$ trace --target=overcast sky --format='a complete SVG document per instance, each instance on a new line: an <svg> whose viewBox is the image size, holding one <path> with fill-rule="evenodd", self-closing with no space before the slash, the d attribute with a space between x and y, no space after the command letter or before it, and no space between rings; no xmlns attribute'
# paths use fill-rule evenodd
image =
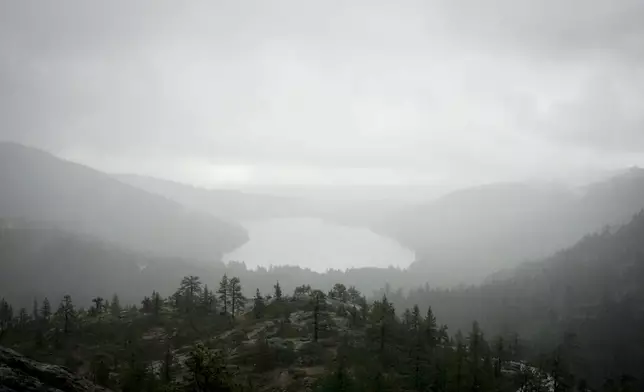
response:
<svg viewBox="0 0 644 392"><path fill-rule="evenodd" d="M9 0L0 2L0 138L36 146L107 171L140 173L200 184L288 183L343 184L433 183L442 181L477 182L574 176L644 163L644 0L491 0L213 1L47 1Z"/></svg>

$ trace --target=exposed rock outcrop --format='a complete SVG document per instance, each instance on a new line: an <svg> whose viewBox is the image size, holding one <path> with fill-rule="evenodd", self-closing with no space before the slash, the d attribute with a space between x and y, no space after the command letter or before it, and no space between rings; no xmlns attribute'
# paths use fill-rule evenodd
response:
<svg viewBox="0 0 644 392"><path fill-rule="evenodd" d="M12 350L0 346L0 392L101 392L108 392L109 390L98 386L85 379L74 374L63 367L39 362L30 359Z"/></svg>

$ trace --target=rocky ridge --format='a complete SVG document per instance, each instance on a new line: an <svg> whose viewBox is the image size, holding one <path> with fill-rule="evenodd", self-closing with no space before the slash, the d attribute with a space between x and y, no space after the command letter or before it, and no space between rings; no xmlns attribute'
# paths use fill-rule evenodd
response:
<svg viewBox="0 0 644 392"><path fill-rule="evenodd" d="M72 373L64 367L48 364L32 360L24 356L13 350L0 346L0 392L91 392L107 392L110 390L97 386L89 381Z"/></svg>

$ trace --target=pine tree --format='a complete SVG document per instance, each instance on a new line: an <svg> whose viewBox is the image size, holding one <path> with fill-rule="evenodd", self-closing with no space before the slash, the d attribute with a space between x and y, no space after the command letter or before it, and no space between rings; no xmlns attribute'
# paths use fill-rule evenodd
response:
<svg viewBox="0 0 644 392"><path fill-rule="evenodd" d="M178 289L175 293L170 296L169 301L171 305L175 310L179 311L182 309L183 297L180 291Z"/></svg>
<svg viewBox="0 0 644 392"><path fill-rule="evenodd" d="M279 281L278 280L274 286L275 299L278 301L282 299L282 292L281 287L279 283Z"/></svg>
<svg viewBox="0 0 644 392"><path fill-rule="evenodd" d="M29 320L29 315L26 308L25 309L24 307L20 309L18 318L20 327L23 328L25 327Z"/></svg>
<svg viewBox="0 0 644 392"><path fill-rule="evenodd" d="M121 388L124 392L129 391L133 392L146 390L146 385L151 376L149 373L148 369L143 360L140 352L134 351L130 353L130 358L125 366L119 382L121 384Z"/></svg>
<svg viewBox="0 0 644 392"><path fill-rule="evenodd" d="M460 330L458 330L455 337L456 343L456 351L455 355L456 363L455 369L456 373L455 377L456 391L461 392L461 387L463 382L466 351L463 336Z"/></svg>
<svg viewBox="0 0 644 392"><path fill-rule="evenodd" d="M35 322L36 321L39 319L39 306L36 298L34 298L32 308L32 318Z"/></svg>
<svg viewBox="0 0 644 392"><path fill-rule="evenodd" d="M233 375L229 374L223 357L218 353L208 349L201 344L197 344L195 348L191 353L186 362L187 372L185 390L194 391L214 391L231 392L236 389L234 384Z"/></svg>
<svg viewBox="0 0 644 392"><path fill-rule="evenodd" d="M412 320L412 314L410 309L408 307L404 312L402 317L403 323L406 327L406 328L410 329L411 324Z"/></svg>
<svg viewBox="0 0 644 392"><path fill-rule="evenodd" d="M254 371L261 373L274 369L276 365L274 358L273 352L272 352L266 337L266 331L261 330L257 336L255 345L254 346Z"/></svg>
<svg viewBox="0 0 644 392"><path fill-rule="evenodd" d="M319 381L317 391L324 392L335 392L337 391L348 392L361 390L356 387L355 382L352 377L348 374L346 361L341 356L338 361L336 369L330 374L323 378Z"/></svg>
<svg viewBox="0 0 644 392"><path fill-rule="evenodd" d="M119 298L117 294L113 294L110 308L110 312L112 316L116 318L120 317L121 309L120 302Z"/></svg>
<svg viewBox="0 0 644 392"><path fill-rule="evenodd" d="M71 323L75 315L75 309L70 295L65 295L58 308L57 315L63 318L64 324L63 331L65 335L69 332Z"/></svg>
<svg viewBox="0 0 644 392"><path fill-rule="evenodd" d="M488 391L494 389L495 383L499 381L494 373L494 367L492 359L490 350L485 350L483 357L482 369L481 374L481 380L480 382L481 386L479 390Z"/></svg>
<svg viewBox="0 0 644 392"><path fill-rule="evenodd" d="M96 384L106 386L109 384L109 378L110 370L105 362L105 358L99 357L93 360L90 365L90 370L92 377L92 381Z"/></svg>
<svg viewBox="0 0 644 392"><path fill-rule="evenodd" d="M155 291L153 291L151 300L152 312L155 316L159 316L159 315L161 311L163 301L159 293Z"/></svg>
<svg viewBox="0 0 644 392"><path fill-rule="evenodd" d="M0 300L0 339L5 332L12 326L13 318L13 309L11 305L2 297Z"/></svg>
<svg viewBox="0 0 644 392"><path fill-rule="evenodd" d="M410 323L412 330L418 334L420 334L423 322L423 319L420 313L420 309L419 309L418 305L414 305L413 309L411 313L411 323Z"/></svg>
<svg viewBox="0 0 644 392"><path fill-rule="evenodd" d="M449 341L448 326L444 324L442 325L441 325L438 331L438 335L437 344L449 345Z"/></svg>
<svg viewBox="0 0 644 392"><path fill-rule="evenodd" d="M219 295L219 299L222 304L223 308L223 313L226 314L228 313L228 306L230 303L230 299L228 295L229 291L229 283L228 278L226 274L225 273L221 280L220 285L218 292Z"/></svg>
<svg viewBox="0 0 644 392"><path fill-rule="evenodd" d="M494 348L496 360L494 366L494 372L495 378L500 378L502 373L501 373L503 366L506 354L505 353L505 343L503 337L499 336L496 340L494 344Z"/></svg>
<svg viewBox="0 0 644 392"><path fill-rule="evenodd" d="M309 298L312 294L312 290L313 291L310 285L302 285L300 286L299 286L294 289L293 296L298 299L302 298L304 296L308 296Z"/></svg>
<svg viewBox="0 0 644 392"><path fill-rule="evenodd" d="M426 369L428 362L425 353L423 334L423 328L424 321L419 308L418 305L414 305L413 309L410 313L410 320L409 325L411 332L412 343L411 350L411 357L413 364L413 368L414 388L418 391L424 390Z"/></svg>
<svg viewBox="0 0 644 392"><path fill-rule="evenodd" d="M434 370L434 376L432 379L432 386L431 391L442 392L446 392L448 389L448 381L447 368L445 363L441 361L435 361Z"/></svg>
<svg viewBox="0 0 644 392"><path fill-rule="evenodd" d="M238 277L234 277L230 279L228 287L229 287L228 298L230 299L232 320L236 315L243 311L245 307L245 303L246 299L243 295L240 280Z"/></svg>
<svg viewBox="0 0 644 392"><path fill-rule="evenodd" d="M508 349L510 357L510 359L515 360L519 360L521 357L522 352L521 351L521 342L518 334L514 333L511 338Z"/></svg>
<svg viewBox="0 0 644 392"><path fill-rule="evenodd" d="M348 290L347 289L348 299L349 301L355 304L360 302L361 296L361 292L357 290L355 286L350 286Z"/></svg>
<svg viewBox="0 0 644 392"><path fill-rule="evenodd" d="M389 338L396 320L394 307L387 299L386 295L383 295L382 300L374 302L371 313L372 323L378 330L375 339L379 344L379 352L381 355L381 359L385 350L386 342Z"/></svg>
<svg viewBox="0 0 644 392"><path fill-rule="evenodd" d="M481 378L480 359L481 359L484 341L483 340L483 335L480 329L478 322L474 321L472 325L472 329L468 338L469 343L468 347L469 357L470 361L469 361L471 376L472 377L470 390L473 392L481 391Z"/></svg>
<svg viewBox="0 0 644 392"><path fill-rule="evenodd" d="M175 359L171 349L170 345L167 345L164 356L163 363L161 378L164 383L168 384L172 382L175 369Z"/></svg>
<svg viewBox="0 0 644 392"><path fill-rule="evenodd" d="M567 390L567 386L565 382L566 376L564 368L565 367L562 352L561 347L559 347L554 351L550 370L553 380L553 392L562 392Z"/></svg>
<svg viewBox="0 0 644 392"><path fill-rule="evenodd" d="M51 306L49 301L47 297L45 297L42 304L41 311L41 316L44 321L49 321L50 318L52 313Z"/></svg>
<svg viewBox="0 0 644 392"><path fill-rule="evenodd" d="M358 311L355 304L353 307L349 309L350 320L351 322L351 327L354 327L358 325Z"/></svg>
<svg viewBox="0 0 644 392"><path fill-rule="evenodd" d="M576 338L574 334L566 332L562 343L557 346L552 355L550 369L550 373L554 382L553 387L553 392L563 392L570 391L574 385L574 378L570 369L572 360L572 352L576 347Z"/></svg>
<svg viewBox="0 0 644 392"><path fill-rule="evenodd" d="M186 276L182 279L180 287L178 291L184 297L186 301L186 310L191 313L194 309L198 299L199 299L202 292L202 284L198 276Z"/></svg>
<svg viewBox="0 0 644 392"><path fill-rule="evenodd" d="M438 337L437 324L436 318L433 313L431 306L429 306L425 320L425 334L430 350L437 346L438 341Z"/></svg>
<svg viewBox="0 0 644 392"><path fill-rule="evenodd" d="M201 303L202 307L206 308L207 309L208 308L210 304L210 300L211 292L207 284L205 284L202 292Z"/></svg>
<svg viewBox="0 0 644 392"><path fill-rule="evenodd" d="M313 298L312 297L314 308L313 314L314 318L314 324L313 322L314 330L314 342L317 342L319 338L319 326L320 322L319 322L321 306L324 302L325 296L323 292L319 290L314 290L312 294Z"/></svg>
<svg viewBox="0 0 644 392"><path fill-rule="evenodd" d="M360 311L362 319L365 321L367 320L369 312L369 306L365 295L359 298L358 304L360 307Z"/></svg>
<svg viewBox="0 0 644 392"><path fill-rule="evenodd" d="M261 294L258 288L256 290L256 295L254 299L254 304L253 311L256 318L259 319L263 317L265 305L264 299Z"/></svg>
<svg viewBox="0 0 644 392"><path fill-rule="evenodd" d="M346 287L345 285L340 283L336 283L333 288L330 294L330 297L337 300L344 302L348 301L348 296Z"/></svg>
<svg viewBox="0 0 644 392"><path fill-rule="evenodd" d="M200 299L200 306L204 313L208 314L211 310L211 304L212 306L211 299L212 295L209 289L207 284L206 284L203 289L201 298Z"/></svg>
<svg viewBox="0 0 644 392"><path fill-rule="evenodd" d="M153 307L151 298L147 296L145 296L143 300L141 302L142 305L141 312L145 314L149 314L152 313L153 309L152 310Z"/></svg>
<svg viewBox="0 0 644 392"><path fill-rule="evenodd" d="M93 297L92 301L95 305L94 310L93 310L97 315L101 313L102 313L104 300L102 297L98 296L94 298Z"/></svg>
<svg viewBox="0 0 644 392"><path fill-rule="evenodd" d="M44 344L44 336L43 329L41 325L37 325L36 328L34 339L35 345L37 348L42 348Z"/></svg>

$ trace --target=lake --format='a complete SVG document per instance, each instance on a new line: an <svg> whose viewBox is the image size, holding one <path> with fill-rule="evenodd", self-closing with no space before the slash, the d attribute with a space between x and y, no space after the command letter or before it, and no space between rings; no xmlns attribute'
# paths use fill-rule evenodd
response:
<svg viewBox="0 0 644 392"><path fill-rule="evenodd" d="M258 221L242 222L243 226L249 231L250 240L245 245L224 256L223 261L244 261L247 267L253 269L259 266L269 267L271 265L295 265L321 272L331 269L345 269L353 267L385 267L392 266L407 267L415 258L414 252L404 247L394 240L377 234L366 228L345 226L315 218L283 218Z"/></svg>

